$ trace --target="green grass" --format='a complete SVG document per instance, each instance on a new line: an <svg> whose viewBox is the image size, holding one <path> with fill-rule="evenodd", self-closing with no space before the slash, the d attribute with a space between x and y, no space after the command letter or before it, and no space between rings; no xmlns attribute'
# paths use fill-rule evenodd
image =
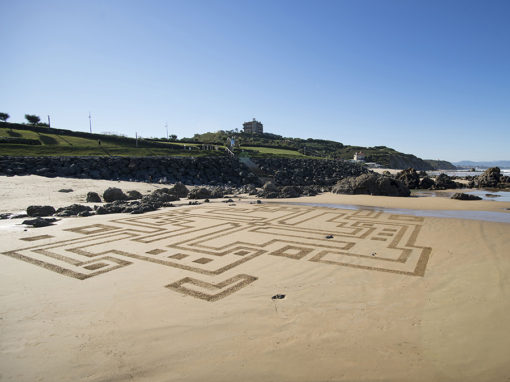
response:
<svg viewBox="0 0 510 382"><path fill-rule="evenodd" d="M261 154L271 155L278 156L289 156L296 157L309 158L309 157L295 150L284 149L265 147L248 147L242 146L241 149L249 150L251 151L255 151Z"/></svg>
<svg viewBox="0 0 510 382"><path fill-rule="evenodd" d="M96 138L86 138L69 135L45 133L41 133L31 130L0 128L0 137L13 137L40 140L41 145L8 144L0 144L0 155L21 156L104 156L106 155L117 156L203 156L224 155L222 151L183 150L176 147L177 146L182 147L183 143L173 142L158 142L168 144L168 148L160 147L151 147L151 142L139 141L139 147L136 147L136 143L135 139L127 140L120 140L113 136L103 135L101 141L101 146Z"/></svg>

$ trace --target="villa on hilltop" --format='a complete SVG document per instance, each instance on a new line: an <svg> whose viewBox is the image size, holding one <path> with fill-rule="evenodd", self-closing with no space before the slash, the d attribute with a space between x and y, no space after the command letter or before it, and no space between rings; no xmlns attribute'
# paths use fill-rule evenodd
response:
<svg viewBox="0 0 510 382"><path fill-rule="evenodd" d="M262 134L263 132L263 124L255 119L254 117L252 121L243 123L243 129L245 133L254 134Z"/></svg>

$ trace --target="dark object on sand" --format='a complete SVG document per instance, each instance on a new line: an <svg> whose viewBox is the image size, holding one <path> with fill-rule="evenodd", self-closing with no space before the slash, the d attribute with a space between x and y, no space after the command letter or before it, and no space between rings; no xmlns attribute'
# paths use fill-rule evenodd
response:
<svg viewBox="0 0 510 382"><path fill-rule="evenodd" d="M58 192L67 193L73 192L73 189L62 189L58 190Z"/></svg>
<svg viewBox="0 0 510 382"><path fill-rule="evenodd" d="M121 200L119 201L127 200L128 198L121 189L113 187L110 187L104 191L103 196L104 201L108 203Z"/></svg>
<svg viewBox="0 0 510 382"><path fill-rule="evenodd" d="M282 299L283 299L287 296L284 294L277 294L273 296L270 298L273 300Z"/></svg>
<svg viewBox="0 0 510 382"><path fill-rule="evenodd" d="M100 196L95 192L88 192L86 198L86 202L99 203L101 203L102 202Z"/></svg>
<svg viewBox="0 0 510 382"><path fill-rule="evenodd" d="M83 214L79 216L88 216L87 214L83 215L84 212L89 212L93 210L88 206L86 206L78 204L74 204L69 206L68 206L57 209L56 214L54 215L62 217L74 216L78 215L81 213Z"/></svg>
<svg viewBox="0 0 510 382"><path fill-rule="evenodd" d="M52 215L56 212L54 207L50 206L29 206L27 209L27 215L31 217L37 217L50 216Z"/></svg>
<svg viewBox="0 0 510 382"><path fill-rule="evenodd" d="M482 200L482 198L475 195L473 195L462 193L455 193L451 198L451 199L462 200Z"/></svg>
<svg viewBox="0 0 510 382"><path fill-rule="evenodd" d="M129 190L131 191L127 191L126 193L128 197L128 200L138 200L142 198L143 196L139 191L135 190Z"/></svg>
<svg viewBox="0 0 510 382"><path fill-rule="evenodd" d="M43 227L51 225L54 222L58 220L54 218L44 218L38 217L34 219L24 220L21 224L29 225L33 226L35 228L39 227Z"/></svg>
<svg viewBox="0 0 510 382"><path fill-rule="evenodd" d="M332 239L333 237L333 235L328 235L327 234L326 239Z"/></svg>

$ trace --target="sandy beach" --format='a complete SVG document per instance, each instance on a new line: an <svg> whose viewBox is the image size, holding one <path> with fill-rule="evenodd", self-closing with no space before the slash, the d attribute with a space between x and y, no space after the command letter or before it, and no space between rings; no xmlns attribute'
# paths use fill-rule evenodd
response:
<svg viewBox="0 0 510 382"><path fill-rule="evenodd" d="M368 207L432 210L485 211L509 214L510 203L491 201L460 201L437 197L398 198L325 194L295 199L263 200L263 204L251 204L247 197L229 204L216 200L196 206L183 205L140 215L117 214L63 219L52 226L37 229L20 226L20 220L0 220L0 381L454 381L506 381L510 376L508 357L510 350L510 224L474 220L425 217L388 213ZM32 204L49 204L55 207L84 202L87 191L103 192L109 186L146 193L164 185L28 176L0 178L1 213L20 211ZM344 209L285 204L289 202L358 205L360 209ZM286 295L284 299L271 299L278 294ZM57 192L64 188L74 189L68 193Z"/></svg>

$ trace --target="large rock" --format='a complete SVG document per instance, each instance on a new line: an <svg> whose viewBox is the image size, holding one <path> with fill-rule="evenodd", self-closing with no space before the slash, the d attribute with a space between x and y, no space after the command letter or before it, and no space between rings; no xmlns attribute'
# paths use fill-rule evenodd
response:
<svg viewBox="0 0 510 382"><path fill-rule="evenodd" d="M102 202L100 196L95 192L88 192L86 198L86 202L96 203L100 203Z"/></svg>
<svg viewBox="0 0 510 382"><path fill-rule="evenodd" d="M302 191L303 190L298 187L292 186L286 186L282 188L280 192L280 197L285 198L295 198L300 196Z"/></svg>
<svg viewBox="0 0 510 382"><path fill-rule="evenodd" d="M278 198L280 193L280 188L276 186L273 182L267 181L263 186L261 192L257 194L259 197L268 198Z"/></svg>
<svg viewBox="0 0 510 382"><path fill-rule="evenodd" d="M487 169L484 173L478 176L475 180L475 184L479 187L493 187L491 188L498 187L498 186L500 182L501 175L500 168L498 167L494 167Z"/></svg>
<svg viewBox="0 0 510 382"><path fill-rule="evenodd" d="M451 199L462 200L482 200L482 198L478 196L464 193L455 193L451 198Z"/></svg>
<svg viewBox="0 0 510 382"><path fill-rule="evenodd" d="M451 177L443 173L441 173L441 174L437 176L435 180L435 184L434 188L438 190L452 189L456 189L457 188L457 184L453 181Z"/></svg>
<svg viewBox="0 0 510 382"><path fill-rule="evenodd" d="M54 207L50 206L42 206L32 205L34 206L29 206L26 211L28 216L33 217L39 217L50 216L54 214L56 212Z"/></svg>
<svg viewBox="0 0 510 382"><path fill-rule="evenodd" d="M339 194L362 194L388 196L402 196L406 197L410 195L410 192L406 185L400 181L389 177L373 173L371 174L365 174L355 177L348 177L339 181L333 188L331 192Z"/></svg>
<svg viewBox="0 0 510 382"><path fill-rule="evenodd" d="M126 192L127 195L129 200L136 200L141 199L143 195L138 191L136 190L131 190Z"/></svg>
<svg viewBox="0 0 510 382"><path fill-rule="evenodd" d="M162 189L157 189L155 190L151 193L142 197L141 200L144 203L157 203L160 207L164 203L180 200L179 199L175 194L171 193L171 190L167 188L160 188Z"/></svg>
<svg viewBox="0 0 510 382"><path fill-rule="evenodd" d="M198 187L193 189L189 192L188 197L190 199L204 199L211 198L212 194L210 190L204 187Z"/></svg>
<svg viewBox="0 0 510 382"><path fill-rule="evenodd" d="M52 225L52 223L56 221L58 219L52 218L47 218L37 217L34 219L24 220L21 224L28 225L38 228L39 227L43 227L47 226Z"/></svg>
<svg viewBox="0 0 510 382"><path fill-rule="evenodd" d="M170 187L171 193L172 193L178 197L181 198L186 198L189 192L188 188L182 183L181 182L177 182L171 189Z"/></svg>
<svg viewBox="0 0 510 382"><path fill-rule="evenodd" d="M120 201L127 200L128 198L121 189L113 187L110 187L104 191L103 196L104 201L108 203L116 201Z"/></svg>
<svg viewBox="0 0 510 382"><path fill-rule="evenodd" d="M420 177L419 175L414 168L411 168L404 170L396 174L396 179L402 182L410 189L415 189L419 188L420 184Z"/></svg>
<svg viewBox="0 0 510 382"><path fill-rule="evenodd" d="M434 187L435 186L435 182L430 177L426 176L421 179L419 186L420 189L430 189Z"/></svg>
<svg viewBox="0 0 510 382"><path fill-rule="evenodd" d="M86 206L78 204L74 204L69 206L60 208L56 210L56 216L63 217L72 216L76 216L80 214L81 213L86 213L92 211L92 209L88 206ZM84 217L84 214L80 215Z"/></svg>

